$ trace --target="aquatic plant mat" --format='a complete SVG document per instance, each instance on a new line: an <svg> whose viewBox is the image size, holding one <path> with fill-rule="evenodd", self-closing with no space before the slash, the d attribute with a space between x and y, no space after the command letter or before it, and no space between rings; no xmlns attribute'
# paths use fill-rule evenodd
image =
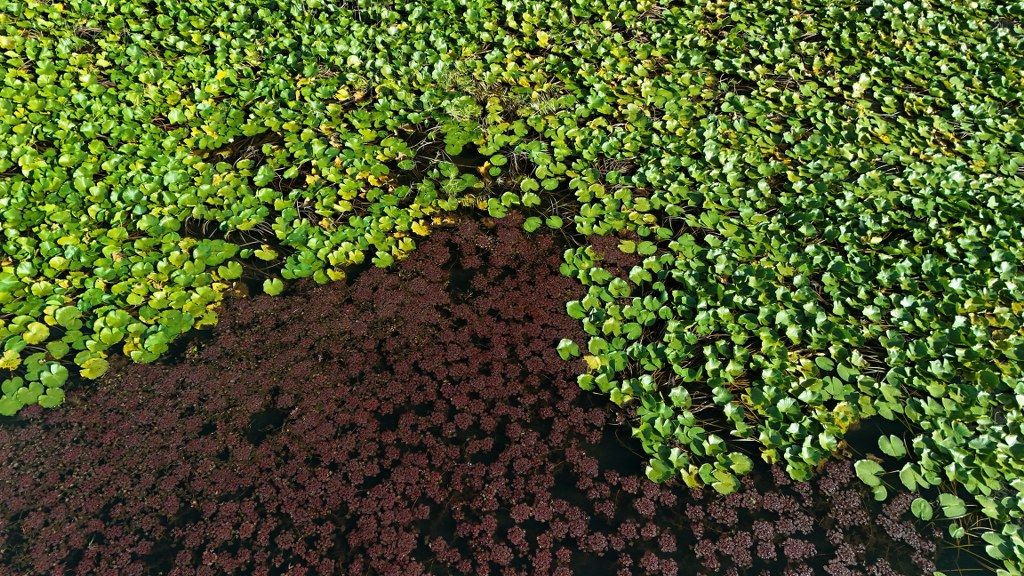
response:
<svg viewBox="0 0 1024 576"><path fill-rule="evenodd" d="M581 337L579 325L564 314L564 303L580 290L575 282L558 274L561 237L523 234L520 215L496 223L465 222L437 234L392 270L369 269L351 281L319 286L301 284L283 297L260 296L228 300L218 326L161 364L124 366L74 396L66 410L25 409L0 429L0 447L16 457L0 468L0 575L41 574L612 574L929 575L938 554L936 529L919 524L909 512L909 495L876 504L845 461L831 464L810 483L794 483L779 469L758 468L733 495L688 490L678 481L655 485L640 475L646 458L602 398L581 391L574 380L579 366L560 360L553 344L566 335Z"/></svg>
<svg viewBox="0 0 1024 576"><path fill-rule="evenodd" d="M18 474L44 474L50 498L69 490L50 466L93 466L78 452L57 456L62 435L34 434L23 422L43 417L54 431L81 420L158 431L153 419L191 410L211 443L235 417L246 425L247 466L274 466L260 451L287 441L289 427L334 403L370 416L418 377L433 377L453 403L472 380L523 392L490 412L580 396L541 376L558 373L610 403L645 460L627 474L732 495L763 464L780 466L793 481L811 480L837 460L846 460L876 501L903 506L965 547L980 548L996 576L1020 576L1024 562L1024 170L1024 0L733 0L602 2L595 0L4 0L0 5L0 423L14 447L7 459ZM142 373L173 390L157 372L119 371L118 362L154 363L185 353L226 314L234 323L215 334L235 334L242 304L221 305L239 293L285 295L298 282L313 314L330 314L308 283L342 282L370 267L391 269L460 217L502 219L515 211L519 229L573 240L544 255L575 285L547 326L528 319L508 334L499 316L422 321L411 313L422 304L401 279L361 301L394 317L364 337L332 331L336 348L312 354L300 346L308 331L346 329L306 318L295 334L277 334L269 325L290 326L298 306L260 301L260 332L244 341L245 367L181 368L178 405L156 411L132 385ZM451 307L480 295L472 252L462 248ZM288 520L272 530L293 531L295 549L313 547L321 521ZM385 420L377 435L363 435L358 450L390 445L400 423ZM458 334L457 354L495 346L490 365L441 353ZM571 435L588 434L568 413L554 408L551 424ZM81 530L83 556L112 539ZM428 385L401 400L427 402L416 417L432 414ZM661 531L684 512L658 501ZM545 336L515 353L500 338L536 336ZM539 287L499 296L529 307ZM168 473L139 463L138 486ZM55 511L28 524L43 529L65 522ZM124 495L99 505L97 519L126 504ZM102 446L139 441L133 435L109 432ZM112 369L120 375L92 393L87 385ZM291 354L287 375L261 371ZM481 562L471 548L452 546L462 561ZM4 553L41 543L15 536ZM311 561L283 551L278 567ZM225 479L215 488L248 497ZM404 327L430 326L417 341ZM458 404L474 420L483 406ZM0 500L22 501L20 486ZM415 549L393 562L425 557Z"/></svg>

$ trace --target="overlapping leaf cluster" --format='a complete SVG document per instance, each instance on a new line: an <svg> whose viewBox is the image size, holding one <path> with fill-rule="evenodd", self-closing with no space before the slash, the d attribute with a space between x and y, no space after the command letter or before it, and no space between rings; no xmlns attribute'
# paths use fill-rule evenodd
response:
<svg viewBox="0 0 1024 576"><path fill-rule="evenodd" d="M844 436L857 422L875 415L906 422L909 435L884 439L881 451L906 461L897 475L871 459L858 463L858 474L884 499L888 485L946 494L938 504L952 517L976 508L1007 527L988 535L991 553L1013 571L1021 559L1024 375L1024 289L1021 284L1024 249L1024 121L1020 109L1024 63L1024 5L1020 2L904 3L887 0L762 2L448 0L392 6L365 1L42 2L15 0L0 10L0 53L6 73L0 95L0 211L3 221L0 286L3 387L0 410L8 415L27 403L58 404L70 370L91 378L103 373L109 349L143 362L156 358L179 333L216 320L215 306L234 281L259 272L271 294L292 278L336 279L367 257L385 267L459 206L479 206L495 217L518 205L533 212L525 225L559 227L572 215L578 235L615 235L640 264L619 278L589 245L567 252L564 271L587 285L587 297L567 305L589 332L581 384L636 412L636 434L651 457L648 475L656 480L674 477L732 492L758 452L802 480L844 447ZM563 356L579 354L582 343L563 342Z"/></svg>
<svg viewBox="0 0 1024 576"><path fill-rule="evenodd" d="M907 442L896 436L879 441L882 453L908 461L891 476L874 460L860 460L857 472L882 500L893 485L940 494L944 515L957 519L969 511L954 485L974 496L970 508L1007 525L1000 534L988 533L989 552L1017 571L1024 547L1016 524L1024 511L1024 417L1024 289L1021 262L1024 255L1024 118L1019 111L1024 44L1020 5L947 5L838 2L743 10L732 4L707 5L697 14L662 19L695 45L657 77L644 103L652 109L650 125L628 119L622 135L643 140L629 174L584 175L574 182L582 206L577 224L584 233L629 232L619 246L644 258L625 278L614 277L588 246L566 254L567 270L590 286L586 297L567 306L591 334L585 357L590 369L579 381L637 412L635 432L652 458L647 475L658 480L681 474L685 481L731 492L751 463L741 441L756 441L765 460L783 462L794 479L808 478L828 457L845 450L844 435L859 421L877 415L907 423ZM639 26L644 34L659 38L658 26ZM574 344L563 344L566 357L576 352ZM961 536L967 529L955 524L950 533Z"/></svg>
<svg viewBox="0 0 1024 576"><path fill-rule="evenodd" d="M0 7L0 55L5 73L0 98L0 209L3 229L0 269L1 414L10 415L27 404L59 405L69 372L93 379L106 371L108 350L119 350L135 361L154 361L181 333L216 321L216 305L241 277L262 278L265 292L280 293L284 279L311 277L320 282L344 277L346 268L369 259L382 267L403 256L452 210L474 199L509 160L496 151L521 141L527 125L501 121L504 106L520 105L530 90L477 102L480 88L461 70L461 58L474 57L483 43L459 31L463 19L453 6L409 6L398 12L373 3L283 2L116 2L81 0L58 3L17 0ZM471 141L482 160L470 168L457 164ZM503 53L499 69L515 56Z"/></svg>

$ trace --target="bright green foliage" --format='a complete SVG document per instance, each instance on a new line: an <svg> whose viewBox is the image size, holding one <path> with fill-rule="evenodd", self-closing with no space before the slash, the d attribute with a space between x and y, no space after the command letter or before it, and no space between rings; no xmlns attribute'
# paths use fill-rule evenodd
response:
<svg viewBox="0 0 1024 576"><path fill-rule="evenodd" d="M344 278L344 268L370 260L383 267L408 254L432 226L451 222L450 211L477 204L510 161L499 149L517 155L517 166L548 156L542 149L525 147L532 90L522 69L505 73L506 62L524 62L510 50L485 65L475 54L487 41L469 31L481 26L479 10L468 20L456 6L409 6L393 11L380 3L227 1L139 2L14 0L0 4L0 184L0 381L5 383L0 410L11 415L26 403L59 404L62 394L36 394L36 384L60 389L68 376L45 376L38 363L53 361L85 378L98 378L106 369L108 351L119 351L140 363L155 360L179 334L217 321L215 309L231 282L243 278L243 260L266 273L265 292L279 293L285 280L312 276L318 283ZM490 156L485 166L473 167L454 159L468 148Z"/></svg>
<svg viewBox="0 0 1024 576"><path fill-rule="evenodd" d="M273 296L279 295L284 290L284 285L282 280L278 278L264 280L263 287L264 292Z"/></svg>
<svg viewBox="0 0 1024 576"><path fill-rule="evenodd" d="M748 4L703 3L691 11L673 8L626 24L622 37L652 39L594 59L637 75L659 50L668 56L649 77L630 77L640 90L610 82L603 97L611 117L625 121L580 154L613 170L584 170L569 183L582 204L575 223L582 234L634 232L641 240L623 240L621 249L644 257L628 276L631 291L621 291L589 246L567 251L564 271L589 286L586 296L568 307L590 335L591 369L579 379L583 388L602 392L637 415L634 431L651 457L648 475L656 480L679 474L688 483L713 485L742 445L732 439L757 440L766 461L783 463L794 478L804 479L843 446L843 437L858 421L877 415L910 423L907 436L881 439L881 453L910 461L893 471L870 459L858 462L857 473L883 499L895 480L915 491L954 481L975 498L981 512L1003 523L1019 523L1024 511L1024 369L1024 227L1024 117L1019 110L1024 51L1021 3L983 2L966 6L875 1L816 3L795 8L792 3ZM962 512L949 498L941 504L946 517ZM630 322L643 328L630 334L620 329Z"/></svg>
<svg viewBox="0 0 1024 576"><path fill-rule="evenodd" d="M590 341L559 349L566 358L583 355L582 388L601 392L636 415L634 432L651 458L647 475L731 492L752 465L744 447L756 440L762 457L803 480L839 450L851 425L875 415L910 423L907 433L878 442L883 454L905 460L897 471L863 459L856 470L881 499L894 484L921 491L952 481L964 489L965 512L979 511L1007 527L989 537L990 552L1014 574L1022 559L1019 524L1024 513L1024 272L1024 118L1019 107L1024 85L1024 3L872 0L596 3L592 0L423 2L213 0L136 2L12 0L0 5L0 222L0 380L0 414L12 414L25 404L59 405L66 376L55 376L54 364L89 378L103 374L109 350L120 350L136 361L153 361L178 334L216 321L215 307L246 266L265 271L270 294L292 278L339 279L351 265L389 266L462 206L500 217L515 208L529 213L524 226L620 236L620 248L641 260L623 279L606 270L589 245L567 251L563 272L581 281L588 293L566 311L582 322ZM938 504L948 516L961 508L949 499Z"/></svg>
<svg viewBox="0 0 1024 576"><path fill-rule="evenodd" d="M921 497L917 497L912 501L911 508L913 514L919 518L926 521L932 519L933 515L933 508L929 501Z"/></svg>

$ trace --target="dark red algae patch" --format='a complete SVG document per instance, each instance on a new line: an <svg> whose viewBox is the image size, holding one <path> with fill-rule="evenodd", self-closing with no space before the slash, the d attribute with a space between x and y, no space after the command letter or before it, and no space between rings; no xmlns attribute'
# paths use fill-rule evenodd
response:
<svg viewBox="0 0 1024 576"><path fill-rule="evenodd" d="M550 236L524 236L514 216L489 229L471 221L435 234L407 260L388 271L368 270L348 285L301 286L282 298L257 297L227 302L211 342L160 365L130 365L92 389L72 392L82 403L53 410L28 409L0 426L5 462L0 468L0 575L312 574L788 574L929 574L936 547L907 514L908 498L897 498L869 518L870 503L845 464L832 465L812 484L795 485L769 473L728 498L647 482L626 428L613 425L614 411L575 386L576 365L559 360L554 346L562 336L583 340L579 325L564 314L564 302L578 296L579 286L557 273L562 247Z"/></svg>

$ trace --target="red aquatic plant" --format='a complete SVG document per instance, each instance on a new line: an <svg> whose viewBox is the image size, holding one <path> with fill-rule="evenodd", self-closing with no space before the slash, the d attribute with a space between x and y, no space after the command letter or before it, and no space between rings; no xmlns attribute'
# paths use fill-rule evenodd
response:
<svg viewBox="0 0 1024 576"><path fill-rule="evenodd" d="M370 269L346 285L299 286L289 295L227 302L210 340L160 365L132 365L71 397L85 404L49 411L27 409L0 425L0 444L10 456L0 471L0 575L286 574L806 574L920 574L932 569L933 536L908 519L908 500L896 498L869 519L870 501L845 464L834 464L814 483L794 486L781 474L745 478L743 490L727 497L647 482L642 476L642 457L610 407L574 384L578 365L560 360L554 347L562 337L584 340L579 325L564 314L564 302L578 296L578 284L557 274L562 248L551 236L525 236L514 216L489 229L472 221L433 235L409 259L386 271Z"/></svg>

